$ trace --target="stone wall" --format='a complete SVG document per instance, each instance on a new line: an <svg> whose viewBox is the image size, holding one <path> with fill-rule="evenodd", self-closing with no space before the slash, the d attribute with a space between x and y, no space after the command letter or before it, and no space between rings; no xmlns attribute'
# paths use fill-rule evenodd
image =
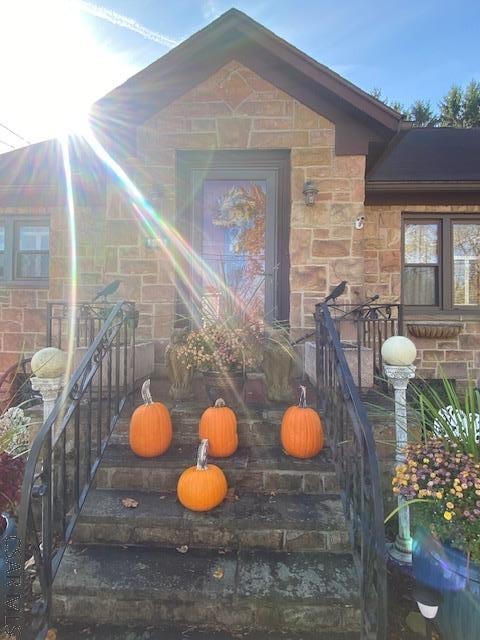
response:
<svg viewBox="0 0 480 640"><path fill-rule="evenodd" d="M403 211L423 215L456 212L464 214L480 212L480 202L478 206L413 206L366 206L365 211L365 294L369 296L379 292L381 302L400 302L401 264L401 216ZM458 337L451 339L418 338L408 334L406 326L404 335L408 335L414 342L418 348L417 375L425 378L437 378L443 374L459 381L478 380L480 373L480 321L470 315L454 313L440 315L435 313L423 315L405 314L405 320L443 320L462 321L463 327Z"/></svg>
<svg viewBox="0 0 480 640"><path fill-rule="evenodd" d="M345 278L350 283L344 300L354 302L363 298L363 231L354 231L354 219L363 213L365 158L361 156L335 156L335 129L333 124L236 62L232 62L150 119L138 132L138 157L126 171L134 172L143 188L161 185L162 197L156 204L157 211L167 222L175 224L175 154L177 150L264 149L291 149L291 223L290 246L290 321L294 335L312 324L314 305L335 285ZM174 308L173 274L168 260L161 262L161 253L143 249L143 238L135 246L133 235L131 247L107 247L110 264L106 270L109 276L132 274L142 314L142 331L157 340L157 363L161 359L163 347L172 329ZM310 208L305 206L302 192L305 179L313 179L319 191L316 204ZM119 219L116 209L110 201L106 217ZM123 209L126 224L132 216L131 210Z"/></svg>
<svg viewBox="0 0 480 640"><path fill-rule="evenodd" d="M46 304L48 300L69 300L72 293L72 284L70 276L71 262L71 252L68 231L68 218L66 208L57 206L28 207L0 207L0 216L15 216L32 218L39 217L48 219L50 224L50 274L48 287L28 287L17 285L0 288L0 373L19 360L23 354L28 355L45 346L46 336ZM105 219L103 207L80 207L76 209L77 267L77 300L90 300L104 281L104 235Z"/></svg>

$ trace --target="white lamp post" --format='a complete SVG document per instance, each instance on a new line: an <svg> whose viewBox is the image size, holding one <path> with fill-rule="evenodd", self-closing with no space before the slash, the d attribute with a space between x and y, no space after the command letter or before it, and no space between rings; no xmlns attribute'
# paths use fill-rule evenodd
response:
<svg viewBox="0 0 480 640"><path fill-rule="evenodd" d="M410 379L415 378L415 367L413 363L416 356L416 347L410 339L402 336L393 336L383 343L381 351L384 364L384 372L394 389L395 411L396 452L395 456L396 464L401 464L405 462L404 450L408 441L407 432L406 390ZM398 562L405 564L412 564L412 540L410 532L410 517L409 508L404 505L405 499L399 495L398 500L399 510L398 514L399 530L394 543L389 550L390 555Z"/></svg>

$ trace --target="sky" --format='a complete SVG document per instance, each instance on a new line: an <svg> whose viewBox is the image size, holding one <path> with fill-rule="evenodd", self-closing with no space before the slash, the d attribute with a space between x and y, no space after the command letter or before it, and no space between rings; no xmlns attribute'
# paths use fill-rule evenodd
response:
<svg viewBox="0 0 480 640"><path fill-rule="evenodd" d="M416 98L429 99L435 107L454 82L464 86L472 79L480 80L480 2L476 0L338 0L240 0L232 4L232 0L109 0L94 2L87 0L0 0L0 153L75 129L94 101L167 52L173 47L233 6L243 11L278 35L365 90L381 89L382 95L409 106Z"/></svg>

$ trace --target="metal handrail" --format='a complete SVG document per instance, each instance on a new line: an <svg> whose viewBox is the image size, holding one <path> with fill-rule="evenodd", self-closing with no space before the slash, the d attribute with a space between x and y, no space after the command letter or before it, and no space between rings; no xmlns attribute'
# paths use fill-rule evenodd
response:
<svg viewBox="0 0 480 640"><path fill-rule="evenodd" d="M387 601L386 554L383 503L378 461L372 427L349 368L334 321L327 303L318 303L315 310L316 330L316 371L317 405L327 430L332 449L355 561L361 580L362 638L370 640L385 640L387 628Z"/></svg>
<svg viewBox="0 0 480 640"><path fill-rule="evenodd" d="M135 308L133 303L121 301L115 304L58 399L53 409L36 436L31 447L25 470L20 502L18 531L20 546L22 595L25 595L25 560L28 547L33 556L41 593L40 603L36 607L38 619L37 628L48 625L51 610L53 581L112 431L129 395L134 391ZM127 369L131 368L131 380L127 379Z"/></svg>

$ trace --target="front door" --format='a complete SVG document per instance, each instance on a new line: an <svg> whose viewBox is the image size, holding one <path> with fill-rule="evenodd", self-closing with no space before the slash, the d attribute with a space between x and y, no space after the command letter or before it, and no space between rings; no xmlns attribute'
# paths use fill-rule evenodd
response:
<svg viewBox="0 0 480 640"><path fill-rule="evenodd" d="M220 319L241 313L252 321L262 323L288 320L289 297L288 276L289 265L288 254L289 151L263 152L218 152L211 154L192 152L179 152L177 165L179 213L179 227L192 252L181 260L182 270L178 282L179 298L177 312L192 317L198 323L203 318Z"/></svg>

